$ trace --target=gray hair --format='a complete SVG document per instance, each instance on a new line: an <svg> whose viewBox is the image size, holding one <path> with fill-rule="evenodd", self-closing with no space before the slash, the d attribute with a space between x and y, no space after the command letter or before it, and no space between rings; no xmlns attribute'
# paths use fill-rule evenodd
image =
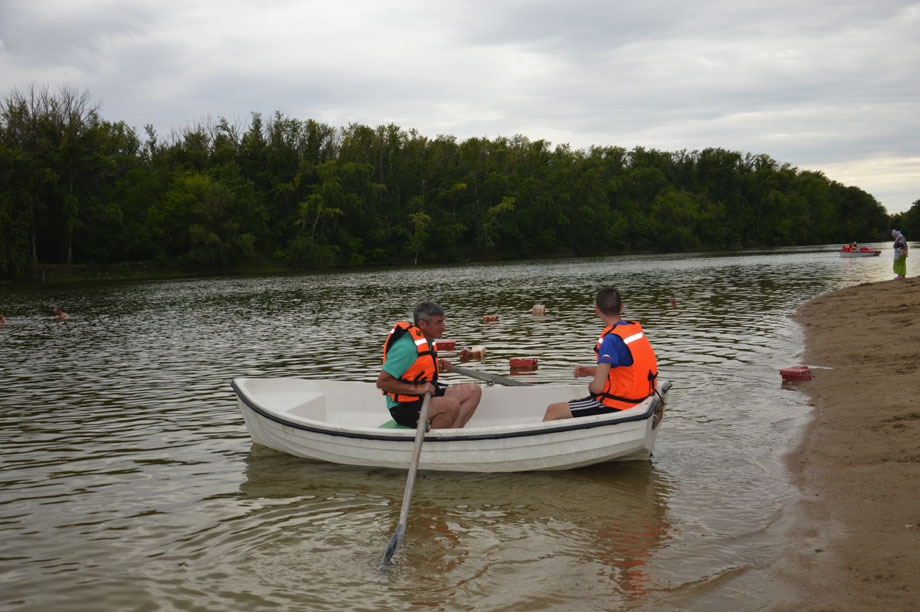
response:
<svg viewBox="0 0 920 612"><path fill-rule="evenodd" d="M416 326L420 321L427 320L434 316L444 316L445 314L444 310L437 304L433 302L420 302L415 308L413 312L413 316Z"/></svg>

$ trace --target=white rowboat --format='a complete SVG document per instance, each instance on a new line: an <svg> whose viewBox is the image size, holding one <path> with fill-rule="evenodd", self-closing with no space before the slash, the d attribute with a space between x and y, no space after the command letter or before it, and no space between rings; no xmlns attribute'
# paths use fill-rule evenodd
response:
<svg viewBox="0 0 920 612"><path fill-rule="evenodd" d="M553 384L518 387L485 386L480 404L467 426L461 429L436 429L426 432L418 469L424 470L475 472L509 472L569 469L608 461L641 460L650 458L667 400L670 383L659 382L660 393L627 410L609 414L542 423L541 419L548 404L586 396L587 384ZM232 382L245 423L254 443L300 457L341 464L405 469L409 466L414 445L415 429L380 428L389 418L383 396L373 383L291 378L236 378Z"/></svg>

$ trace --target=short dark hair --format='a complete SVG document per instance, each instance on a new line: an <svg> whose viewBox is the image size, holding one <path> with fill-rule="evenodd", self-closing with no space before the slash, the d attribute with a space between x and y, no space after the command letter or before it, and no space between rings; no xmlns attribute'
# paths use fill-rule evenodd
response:
<svg viewBox="0 0 920 612"><path fill-rule="evenodd" d="M596 299L596 305L601 312L607 315L619 315L621 311L621 307L622 303L619 291L615 288L602 288L597 294Z"/></svg>
<svg viewBox="0 0 920 612"><path fill-rule="evenodd" d="M425 301L418 304L413 311L413 317L416 325L423 320L427 321L434 316L444 316L444 311L437 303Z"/></svg>

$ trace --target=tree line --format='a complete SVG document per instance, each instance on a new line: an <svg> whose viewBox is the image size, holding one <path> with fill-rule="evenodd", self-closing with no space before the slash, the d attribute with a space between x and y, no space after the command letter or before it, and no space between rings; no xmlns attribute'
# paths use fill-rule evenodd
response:
<svg viewBox="0 0 920 612"><path fill-rule="evenodd" d="M0 102L0 277L10 280L33 279L46 264L101 264L144 261L213 272L265 264L304 268L454 262L476 260L584 256L883 240L894 222L920 221L920 201L904 216L892 218L868 192L827 179L821 172L799 170L770 157L715 148L688 152L597 145L583 151L521 136L458 140L452 136L426 137L395 125L334 127L277 113L267 119L255 112L245 129L221 119L198 122L162 139L149 124L142 137L126 123L105 121L89 94L70 87L32 86L11 91Z"/></svg>

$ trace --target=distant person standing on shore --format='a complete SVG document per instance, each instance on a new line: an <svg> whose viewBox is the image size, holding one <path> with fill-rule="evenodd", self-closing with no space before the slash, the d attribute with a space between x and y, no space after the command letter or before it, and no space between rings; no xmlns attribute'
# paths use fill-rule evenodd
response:
<svg viewBox="0 0 920 612"><path fill-rule="evenodd" d="M60 322L64 321L70 317L70 315L64 312L59 306L55 306L53 310L54 316L55 314L56 321Z"/></svg>
<svg viewBox="0 0 920 612"><path fill-rule="evenodd" d="M906 261L908 254L908 248L906 239L902 233L895 229L890 233L894 239L893 247L894 249L894 259L893 270L896 275L896 279L906 278Z"/></svg>

